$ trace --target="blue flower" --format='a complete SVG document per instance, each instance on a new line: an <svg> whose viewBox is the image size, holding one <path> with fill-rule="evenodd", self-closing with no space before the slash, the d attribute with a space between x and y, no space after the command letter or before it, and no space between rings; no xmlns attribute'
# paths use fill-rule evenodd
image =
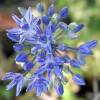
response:
<svg viewBox="0 0 100 100"><path fill-rule="evenodd" d="M48 25L50 20L50 18L47 18L49 17L44 15L42 18L43 23L46 25Z"/></svg>
<svg viewBox="0 0 100 100"><path fill-rule="evenodd" d="M20 93L22 89L24 83L24 79L22 74L10 72L6 74L3 78L3 80L12 80L7 86L7 90L11 90L16 84L16 95L17 97Z"/></svg>
<svg viewBox="0 0 100 100"><path fill-rule="evenodd" d="M92 48L93 48L97 45L97 41L95 40L91 40L93 41L88 41L88 42L84 44L79 47L79 52L82 54L87 55L91 55L92 53Z"/></svg>
<svg viewBox="0 0 100 100"><path fill-rule="evenodd" d="M81 66L81 64L79 60L78 59L74 59L70 61L71 66L75 67L76 68L80 68Z"/></svg>
<svg viewBox="0 0 100 100"><path fill-rule="evenodd" d="M42 91L43 92L47 92L49 87L49 80L48 80L43 77L38 77L40 78L36 77L38 78L33 78L29 85L28 86L27 91L32 91L34 88L36 91L36 96L41 96Z"/></svg>
<svg viewBox="0 0 100 100"><path fill-rule="evenodd" d="M66 18L68 15L68 9L69 8L65 7L63 8L62 8L59 14L60 16L60 18Z"/></svg>
<svg viewBox="0 0 100 100"><path fill-rule="evenodd" d="M55 12L55 8L53 4L51 5L50 5L47 11L47 15L48 17L52 17Z"/></svg>
<svg viewBox="0 0 100 100"><path fill-rule="evenodd" d="M26 62L28 59L28 55L24 53L19 53L21 54L17 55L15 60L17 61L15 62Z"/></svg>
<svg viewBox="0 0 100 100"><path fill-rule="evenodd" d="M81 85L85 85L85 81L84 80L80 74L76 74L73 76L73 80L76 84Z"/></svg>
<svg viewBox="0 0 100 100"><path fill-rule="evenodd" d="M8 39L9 37L12 41L22 43L25 41L30 42L31 43L36 41L36 38L39 36L36 36L37 31L39 32L39 31L34 29L39 29L38 22L40 21L38 19L34 19L33 15L32 14L31 8L29 6L29 8L26 12L25 16L20 19L15 15L12 16L12 17L16 23L19 27L20 28L15 28L7 30L8 34L7 33Z"/></svg>
<svg viewBox="0 0 100 100"><path fill-rule="evenodd" d="M37 5L37 9L41 14L44 10L44 8L42 4L43 3L38 3Z"/></svg>
<svg viewBox="0 0 100 100"><path fill-rule="evenodd" d="M82 24L80 24L72 23L68 25L68 37L72 39L79 37L78 36L77 32L79 32L82 28L83 30L84 25Z"/></svg>

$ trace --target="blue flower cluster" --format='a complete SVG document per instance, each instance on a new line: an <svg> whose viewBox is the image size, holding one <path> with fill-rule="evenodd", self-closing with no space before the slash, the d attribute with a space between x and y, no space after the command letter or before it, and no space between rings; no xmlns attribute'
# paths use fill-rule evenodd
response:
<svg viewBox="0 0 100 100"><path fill-rule="evenodd" d="M68 8L66 7L62 8L59 12L59 13L55 12L55 9L54 4L50 5L48 9L46 14L44 14L44 8L41 2L37 5L37 9L40 14L41 12L42 18L34 17L30 6L27 11L25 8L19 8L19 12L23 16L20 18L13 14L12 17L18 26L18 27L7 30L7 34L8 38L15 42L15 45L13 46L15 50L18 54L15 59L16 63L22 63L22 68L24 73L18 73L8 72L3 78L3 80L11 80L11 82L7 87L8 90L12 89L15 85L16 87L16 96L18 96L19 95L21 91L23 86L27 84L27 88L26 91L32 91L34 88L37 96L40 96L42 92L47 93L50 87L51 87L52 83L54 83L54 87L59 96L62 96L64 91L63 86L63 84L68 82L68 80L64 75L64 73L68 73L72 75L72 79L76 84L81 85L85 85L85 81L84 80L80 74L75 74L71 69L71 67L77 68L81 68L85 63L85 58L90 55L92 54L92 48L96 47L97 41L95 40L89 41L84 44L83 44L78 47L72 47L66 44L60 42L61 38L65 37L73 40L77 38L79 36L78 32L82 29L83 29L84 25L80 23L80 24L73 23L69 24L69 25L61 21L64 19L68 16ZM71 57L66 53L70 52L74 53L75 57Z"/></svg>

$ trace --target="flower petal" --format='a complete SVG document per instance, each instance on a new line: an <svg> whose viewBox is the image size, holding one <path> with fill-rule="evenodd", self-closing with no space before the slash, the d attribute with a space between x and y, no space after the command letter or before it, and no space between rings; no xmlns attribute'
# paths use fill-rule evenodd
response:
<svg viewBox="0 0 100 100"><path fill-rule="evenodd" d="M61 79L63 78L62 67L63 66L55 66L54 72L56 76L57 77Z"/></svg>
<svg viewBox="0 0 100 100"><path fill-rule="evenodd" d="M17 97L21 91L23 86L24 80L23 79L21 80L17 83L16 94Z"/></svg>
<svg viewBox="0 0 100 100"><path fill-rule="evenodd" d="M7 90L11 90L17 83L16 80L12 80L14 81L11 81L11 83L7 85Z"/></svg>
<svg viewBox="0 0 100 100"><path fill-rule="evenodd" d="M36 96L41 96L42 90L42 86L41 88L39 84L38 86L34 87L36 88Z"/></svg>
<svg viewBox="0 0 100 100"><path fill-rule="evenodd" d="M31 53L33 54L41 48L41 45L38 44L36 45L35 46L31 48Z"/></svg>
<svg viewBox="0 0 100 100"><path fill-rule="evenodd" d="M6 73L6 75L1 79L4 80L10 80L14 78L16 74L12 72L10 72Z"/></svg>
<svg viewBox="0 0 100 100"><path fill-rule="evenodd" d="M28 86L26 91L32 91L35 87L35 81L37 80L33 79L32 78L32 82L30 82Z"/></svg>
<svg viewBox="0 0 100 100"><path fill-rule="evenodd" d="M85 45L90 49L94 48L97 44L97 40L92 40L85 43Z"/></svg>
<svg viewBox="0 0 100 100"><path fill-rule="evenodd" d="M31 25L34 18L31 10L31 7L29 7L25 15L25 19L29 25Z"/></svg>
<svg viewBox="0 0 100 100"><path fill-rule="evenodd" d="M24 70L29 71L34 67L34 66L33 62L27 61L29 62L25 62L24 66Z"/></svg>
<svg viewBox="0 0 100 100"><path fill-rule="evenodd" d="M45 70L47 70L45 65L42 65L35 71L34 75L38 76L41 75L45 72L47 71Z"/></svg>
<svg viewBox="0 0 100 100"><path fill-rule="evenodd" d="M36 9L37 7L38 12L42 13L44 11L44 7L43 7L42 3L38 3Z"/></svg>
<svg viewBox="0 0 100 100"><path fill-rule="evenodd" d="M13 41L15 42L19 42L20 38L21 37L17 34L7 33L7 37Z"/></svg>
<svg viewBox="0 0 100 100"><path fill-rule="evenodd" d="M47 12L47 16L51 16L49 17L53 16L53 15L55 11L54 5L52 5L54 4L50 5Z"/></svg>
<svg viewBox="0 0 100 100"><path fill-rule="evenodd" d="M86 55L91 55L92 53L91 49L90 49L86 46L85 45L81 45L79 48L79 52Z"/></svg>
<svg viewBox="0 0 100 100"><path fill-rule="evenodd" d="M11 34L19 35L23 33L21 29L19 28L14 28L6 30L8 33L13 33Z"/></svg>
<svg viewBox="0 0 100 100"><path fill-rule="evenodd" d="M42 18L42 22L46 25L48 25L50 20L51 19L47 16L43 16Z"/></svg>
<svg viewBox="0 0 100 100"><path fill-rule="evenodd" d="M14 21L15 21L18 26L20 26L22 23L21 19L17 17L17 16L13 14L12 17Z"/></svg>
<svg viewBox="0 0 100 100"><path fill-rule="evenodd" d="M63 8L62 8L59 14L60 16L60 18L66 18L68 15L68 9L69 8L65 7Z"/></svg>
<svg viewBox="0 0 100 100"><path fill-rule="evenodd" d="M63 86L59 80L55 80L54 85L54 87L56 91L59 96L62 96L64 91Z"/></svg>
<svg viewBox="0 0 100 100"><path fill-rule="evenodd" d="M78 24L73 30L74 33L76 33L80 31L82 28L83 30L84 25L82 24Z"/></svg>
<svg viewBox="0 0 100 100"><path fill-rule="evenodd" d="M27 57L28 55L24 53L19 53L21 54L17 55L15 60L18 62L26 62L27 61Z"/></svg>
<svg viewBox="0 0 100 100"><path fill-rule="evenodd" d="M15 51L20 52L24 49L24 48L23 44L15 44L13 47Z"/></svg>
<svg viewBox="0 0 100 100"><path fill-rule="evenodd" d="M76 59L74 59L70 61L71 66L75 67L76 68L80 68L81 66L80 62Z"/></svg>
<svg viewBox="0 0 100 100"><path fill-rule="evenodd" d="M73 79L74 82L79 85L85 85L85 81L84 80L80 74L75 74L72 79Z"/></svg>
<svg viewBox="0 0 100 100"><path fill-rule="evenodd" d="M66 23L62 22L60 22L59 25L59 27L65 31L67 31L68 27L68 25Z"/></svg>

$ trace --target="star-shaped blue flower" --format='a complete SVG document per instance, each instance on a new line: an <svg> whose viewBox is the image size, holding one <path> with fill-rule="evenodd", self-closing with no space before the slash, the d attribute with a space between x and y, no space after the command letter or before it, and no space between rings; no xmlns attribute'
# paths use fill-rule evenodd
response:
<svg viewBox="0 0 100 100"><path fill-rule="evenodd" d="M6 74L3 78L3 80L12 80L7 86L7 90L11 90L15 85L16 87L16 95L17 97L20 93L24 84L24 78L22 74L10 72Z"/></svg>

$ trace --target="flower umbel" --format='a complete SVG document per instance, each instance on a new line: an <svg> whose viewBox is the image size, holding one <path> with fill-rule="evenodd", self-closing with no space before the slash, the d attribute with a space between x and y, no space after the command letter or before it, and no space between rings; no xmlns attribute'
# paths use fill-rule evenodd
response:
<svg viewBox="0 0 100 100"><path fill-rule="evenodd" d="M59 96L62 96L64 92L63 85L63 83L67 83L68 79L64 76L63 72L72 74L72 79L76 84L81 85L85 85L85 82L81 75L72 72L71 67L77 68L81 68L85 63L85 58L93 53L92 48L96 47L97 41L95 40L89 41L84 44L83 44L78 47L73 47L66 44L62 43L61 38L65 38L65 37L73 40L77 38L78 38L79 34L78 34L81 29L85 26L81 23L78 24L74 23L70 23L69 25L61 21L61 19L65 19L68 15L68 8L66 7L62 8L58 14L55 10L54 4L51 4L48 9L46 14L44 15L43 16L44 11L44 7L43 7L42 3L38 3L37 8L38 12L41 13L42 18L34 17L30 6L27 11L25 8L19 8L19 11L22 16L22 18L20 18L15 15L12 16L12 17L18 26L17 28L9 29L7 31L7 36L13 41L17 43L13 46L15 48L14 49L18 54L15 59L16 63L22 63L22 68L24 73L18 73L8 72L3 78L3 80L11 80L11 82L7 87L8 90L12 89L15 85L16 87L16 96L18 96L21 91L22 87L27 84L27 88L26 91L32 91L34 88L37 96L40 96L42 92L43 92L47 93L50 88L52 82L54 82L54 87L56 91ZM74 53L74 57L71 57L68 53ZM51 80L55 79L54 80L54 81Z"/></svg>

